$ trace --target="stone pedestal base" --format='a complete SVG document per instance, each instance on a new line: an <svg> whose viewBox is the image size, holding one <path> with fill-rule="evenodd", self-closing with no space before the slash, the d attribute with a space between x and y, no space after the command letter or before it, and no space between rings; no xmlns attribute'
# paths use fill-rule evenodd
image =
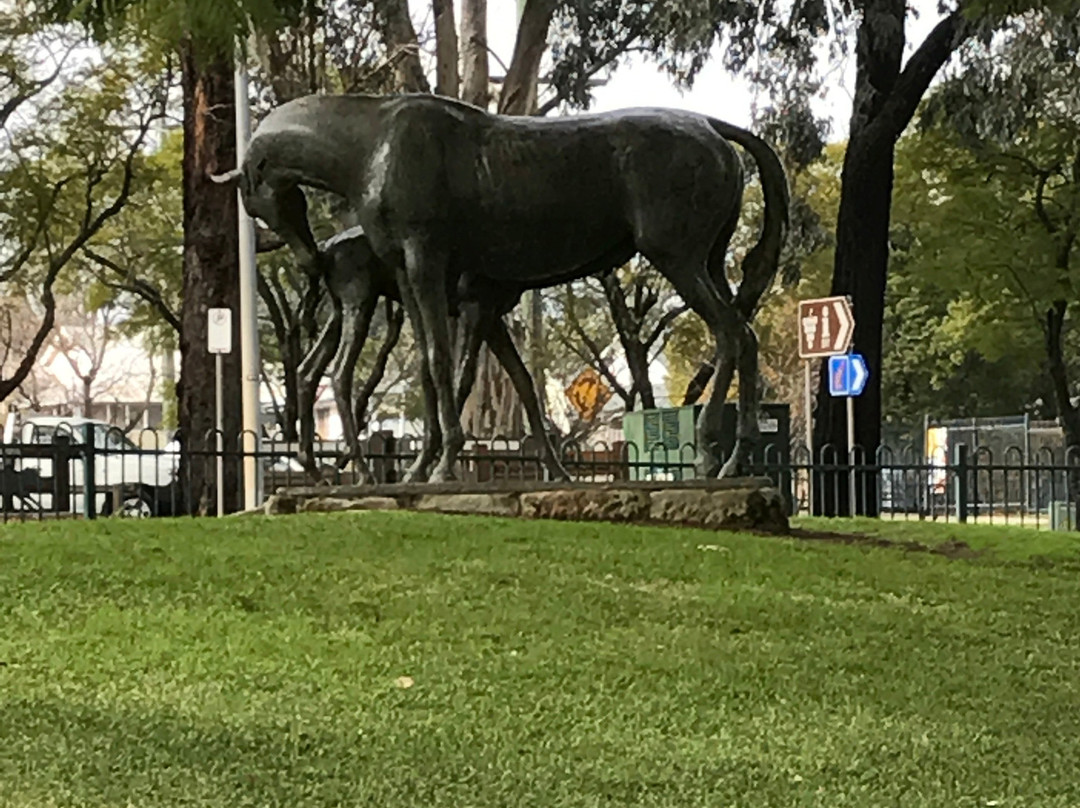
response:
<svg viewBox="0 0 1080 808"><path fill-rule="evenodd" d="M683 525L702 528L787 533L789 525L783 499L767 478L740 478L710 481L670 482L575 483L561 484L507 481L480 485L455 483L282 488L266 502L266 513L271 515L304 512L404 509L432 512L564 520Z"/></svg>

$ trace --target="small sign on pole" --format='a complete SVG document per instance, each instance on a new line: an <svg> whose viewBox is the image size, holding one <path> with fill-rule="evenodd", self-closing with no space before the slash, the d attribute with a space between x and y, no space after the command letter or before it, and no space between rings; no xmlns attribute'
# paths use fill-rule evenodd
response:
<svg viewBox="0 0 1080 808"><path fill-rule="evenodd" d="M854 398L862 394L869 376L869 370L863 357L855 352L850 354L829 357L828 366L828 390L833 397L846 397L847 440L849 459L849 492L850 514L854 515L856 511L855 446L854 413Z"/></svg>
<svg viewBox="0 0 1080 808"><path fill-rule="evenodd" d="M829 391L833 397L856 397L862 394L869 376L869 372L866 362L860 354L854 353L830 357L828 365Z"/></svg>
<svg viewBox="0 0 1080 808"><path fill-rule="evenodd" d="M209 308L208 313L208 351L213 354L230 354L232 347L232 311L228 308Z"/></svg>
<svg viewBox="0 0 1080 808"><path fill-rule="evenodd" d="M220 517L224 512L225 485L224 476L223 440L224 418L223 391L223 355L231 353L232 343L232 311L228 308L209 308L208 313L208 351L215 355L215 424L217 459L217 513Z"/></svg>
<svg viewBox="0 0 1080 808"><path fill-rule="evenodd" d="M804 376L805 437L809 464L813 466L812 433L812 377L811 360L845 354L851 349L854 332L855 322L850 301L845 295L799 301L797 326L799 356L805 361ZM808 471L808 494L811 510L813 507L813 474ZM853 415L849 400L848 417L850 434ZM830 392L832 389L832 378L830 374Z"/></svg>

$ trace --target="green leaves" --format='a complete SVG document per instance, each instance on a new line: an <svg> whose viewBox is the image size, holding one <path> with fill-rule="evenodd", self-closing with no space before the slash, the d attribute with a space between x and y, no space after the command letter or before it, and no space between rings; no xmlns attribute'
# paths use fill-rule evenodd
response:
<svg viewBox="0 0 1080 808"><path fill-rule="evenodd" d="M296 20L306 4L307 0L52 0L46 5L53 20L81 22L102 42L133 33L141 40L149 39L165 49L171 49L186 41L196 42L196 51L210 58L232 53L236 43L252 32L273 30Z"/></svg>
<svg viewBox="0 0 1080 808"><path fill-rule="evenodd" d="M954 407L941 415L1000 414L1051 396L1047 391L1046 315L1058 300L1073 304L1080 293L1077 234L1080 229L1080 104L1074 91L1080 80L1080 64L1075 57L1080 38L1077 21L1044 13L1013 21L993 45L969 48L963 69L950 77L926 103L918 134L899 143L894 198L894 250L887 325L892 341L889 365L895 397L887 397L896 415L919 398L902 394L928 386L938 394L937 407ZM1077 336L1067 333L1065 362L1075 366ZM925 310L912 312L912 301L923 301ZM1061 399L1057 411L1070 404Z"/></svg>

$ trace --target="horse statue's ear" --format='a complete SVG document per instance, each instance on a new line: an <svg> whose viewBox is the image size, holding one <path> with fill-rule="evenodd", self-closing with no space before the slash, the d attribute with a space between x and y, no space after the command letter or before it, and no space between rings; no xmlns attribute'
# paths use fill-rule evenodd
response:
<svg viewBox="0 0 1080 808"><path fill-rule="evenodd" d="M209 178L214 182L218 184L227 184L236 186L240 179L242 172L240 168L236 168L231 171L221 174L208 174Z"/></svg>

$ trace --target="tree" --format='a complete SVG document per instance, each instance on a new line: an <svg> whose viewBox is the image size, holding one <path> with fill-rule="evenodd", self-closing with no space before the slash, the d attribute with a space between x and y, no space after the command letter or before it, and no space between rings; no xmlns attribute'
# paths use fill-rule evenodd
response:
<svg viewBox="0 0 1080 808"><path fill-rule="evenodd" d="M123 338L122 324L127 312L122 305L108 297L108 290L92 284L88 289L70 292L58 299L56 325L51 333L42 356L43 372L52 376L52 394L59 393L60 400L52 403L62 405L69 411L92 417L96 404L111 401L122 402L126 405L136 404L133 394L139 394L141 402L123 427L124 431L132 429L150 405L157 379L157 373L152 357L148 356L144 367L138 362L125 364L110 360L110 354L115 351ZM60 376L74 377L74 383L68 386ZM138 386L145 379L145 387Z"/></svg>
<svg viewBox="0 0 1080 808"><path fill-rule="evenodd" d="M1075 379L1071 374L1067 343L1080 284L1080 247L1080 105L1074 93L1080 78L1080 22L1048 12L1027 14L1008 25L997 39L974 50L961 72L953 76L928 100L923 120L926 129L910 144L911 169L902 188L912 225L913 253L925 277L950 294L949 319L962 321L965 343L990 360L1000 358L1035 336L1041 344L1048 386L1069 445L1080 445L1080 413L1074 403Z"/></svg>
<svg viewBox="0 0 1080 808"><path fill-rule="evenodd" d="M585 366L595 368L627 410L656 407L656 399L652 374L656 358L662 354L676 323L687 309L664 279L642 259L636 259L628 266L601 276L569 284L549 295L549 329L555 340L569 351L576 361L563 371L572 378ZM615 359L624 360L630 377L629 387L617 375Z"/></svg>
<svg viewBox="0 0 1080 808"><path fill-rule="evenodd" d="M1005 14L1018 14L1031 7L1052 6L1064 9L1074 7L1072 0L1044 3L991 0L958 0L939 4L945 15L905 61L905 25L912 10L904 0L861 0L855 3L830 3L833 20L856 19L856 84L842 176L842 194L837 224L835 265L831 293L851 295L855 313L854 349L865 356L872 369L881 368L883 319L889 254L889 234L895 146L939 70L976 33L989 34ZM881 439L881 374L873 371L866 389L856 402L856 444L872 459ZM846 420L844 403L827 395L825 376L821 379L814 441L818 447L828 444L846 452ZM870 473L857 486L865 500L855 504L857 512L876 512L876 478ZM834 493L828 491L820 501L847 509L846 486Z"/></svg>
<svg viewBox="0 0 1080 808"><path fill-rule="evenodd" d="M969 293L979 284L969 284L965 276L980 270L956 249L953 257L924 255L921 244L913 243L902 250L893 248L884 321L883 388L883 443L895 450L908 441L919 447L924 417L947 419L1016 414L1026 412L1037 418L1053 417L1052 396L1041 362L1034 361L1043 351L1038 325L1022 307L1012 306L991 311ZM898 157L898 192L905 182L905 144L901 142ZM894 217L901 226L906 212L899 198ZM941 233L964 242L962 236L949 228Z"/></svg>
<svg viewBox="0 0 1080 808"><path fill-rule="evenodd" d="M74 265L83 250L93 245L103 228L123 211L131 198L143 160L143 148L153 125L163 115L167 82L158 69L155 79L146 81L146 64L117 52L102 62L86 61L64 73L64 57L80 43L77 35L61 29L37 27L29 7L16 7L28 33L16 28L2 59L5 76L4 127L9 148L0 161L0 239L3 243L0 288L34 302L27 314L36 315L37 323L17 362L9 362L0 380L0 401L19 389L30 376L56 320L56 286L63 272ZM34 79L29 59L44 47L52 47L58 65L46 79Z"/></svg>
<svg viewBox="0 0 1080 808"><path fill-rule="evenodd" d="M303 2L292 0L50 0L50 11L55 18L82 21L102 40L115 40L134 35L148 51L175 56L180 67L183 129L183 275L180 336L181 372L177 388L180 425L188 452L214 449L215 406L214 359L206 350L207 310L212 307L239 309L237 197L231 188L212 182L211 175L235 168L236 152L233 58L236 44L254 30L271 30L297 18ZM240 433L240 380L239 351L224 356L223 373L225 449L235 451ZM211 494L210 463L189 463L185 452L180 477L189 488L187 501L207 509ZM228 463L225 490L232 492L233 504L239 501L238 464ZM234 344L239 344L239 318L234 318Z"/></svg>

